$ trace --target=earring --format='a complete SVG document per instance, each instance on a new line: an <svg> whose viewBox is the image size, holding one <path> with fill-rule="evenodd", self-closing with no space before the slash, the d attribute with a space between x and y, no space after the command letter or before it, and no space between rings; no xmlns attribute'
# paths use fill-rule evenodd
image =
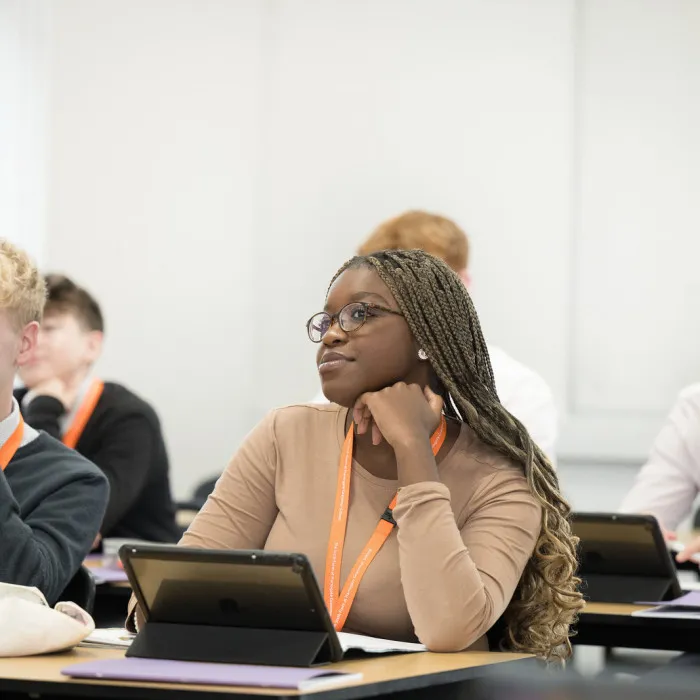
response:
<svg viewBox="0 0 700 700"><path fill-rule="evenodd" d="M425 350L422 349L422 348L418 350L418 358L422 361L424 361L428 359L428 355Z"/></svg>

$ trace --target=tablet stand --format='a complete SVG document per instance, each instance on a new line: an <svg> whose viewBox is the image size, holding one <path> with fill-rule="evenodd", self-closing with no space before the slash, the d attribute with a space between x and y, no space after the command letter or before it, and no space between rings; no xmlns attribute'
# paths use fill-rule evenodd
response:
<svg viewBox="0 0 700 700"><path fill-rule="evenodd" d="M304 631L167 623L147 622L131 644L125 656L187 661L306 667L332 661L328 632Z"/></svg>
<svg viewBox="0 0 700 700"><path fill-rule="evenodd" d="M617 603L655 602L673 598L674 583L672 578L601 574L586 574L583 578L582 591L586 599L592 602Z"/></svg>

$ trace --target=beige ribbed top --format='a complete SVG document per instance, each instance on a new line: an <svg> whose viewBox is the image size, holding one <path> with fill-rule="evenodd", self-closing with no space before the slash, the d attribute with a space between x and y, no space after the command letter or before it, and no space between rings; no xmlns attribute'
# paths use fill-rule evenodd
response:
<svg viewBox="0 0 700 700"><path fill-rule="evenodd" d="M398 524L363 577L344 630L403 641L419 640L435 651L460 650L469 647L486 648L483 636L506 609L540 532L540 508L531 494L522 471L479 440L465 424L454 444L439 462L440 482L419 483L400 489L394 517ZM305 552L322 587L347 409L334 405L296 405L273 411L251 432L218 482L213 493L180 542L189 547L224 549L259 549ZM397 482L376 478L354 461L347 529L341 572L341 587L397 488Z"/></svg>

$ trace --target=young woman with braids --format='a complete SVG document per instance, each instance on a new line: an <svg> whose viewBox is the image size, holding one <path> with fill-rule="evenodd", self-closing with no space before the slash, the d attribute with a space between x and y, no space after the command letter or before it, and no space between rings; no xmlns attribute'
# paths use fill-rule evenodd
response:
<svg viewBox="0 0 700 700"><path fill-rule="evenodd" d="M499 403L486 347L472 302L458 276L439 260L421 251L387 251L350 260L333 278L323 311L310 318L307 333L319 346L317 361L325 395L335 402L329 405L300 405L274 410L247 438L181 542L203 548L254 548L304 552L310 559L337 629L406 641L418 639L436 652L487 648L486 633L505 612L506 647L554 660L570 654L569 629L582 602L577 589L575 543L567 519L569 508L559 493L557 478L549 462L524 429Z"/></svg>

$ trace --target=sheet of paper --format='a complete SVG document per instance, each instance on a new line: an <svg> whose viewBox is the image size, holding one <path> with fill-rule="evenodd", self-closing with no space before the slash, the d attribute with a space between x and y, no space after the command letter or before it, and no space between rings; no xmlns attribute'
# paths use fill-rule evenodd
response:
<svg viewBox="0 0 700 700"><path fill-rule="evenodd" d="M700 590L693 590L675 599L667 601L641 601L636 604L645 605L650 605L668 607L678 607L697 608L700 612Z"/></svg>
<svg viewBox="0 0 700 700"><path fill-rule="evenodd" d="M355 649L363 651L367 653L374 653L378 654L385 653L408 652L422 652L427 651L427 648L421 644L395 641L348 633L340 632L338 635L342 649L346 651Z"/></svg>
<svg viewBox="0 0 700 700"><path fill-rule="evenodd" d="M122 628L104 628L97 629L88 636L79 646L122 648L128 648L133 640L135 635Z"/></svg>
<svg viewBox="0 0 700 700"><path fill-rule="evenodd" d="M424 645L383 639L360 635L340 632L338 635L343 651L358 650L373 654L406 652L405 653L428 651ZM122 628L105 628L97 629L82 642L81 646L96 646L122 648L128 648L135 635Z"/></svg>
<svg viewBox="0 0 700 700"><path fill-rule="evenodd" d="M662 605L647 610L637 611L631 614L635 617L650 618L681 619L689 619L700 620L700 608Z"/></svg>

